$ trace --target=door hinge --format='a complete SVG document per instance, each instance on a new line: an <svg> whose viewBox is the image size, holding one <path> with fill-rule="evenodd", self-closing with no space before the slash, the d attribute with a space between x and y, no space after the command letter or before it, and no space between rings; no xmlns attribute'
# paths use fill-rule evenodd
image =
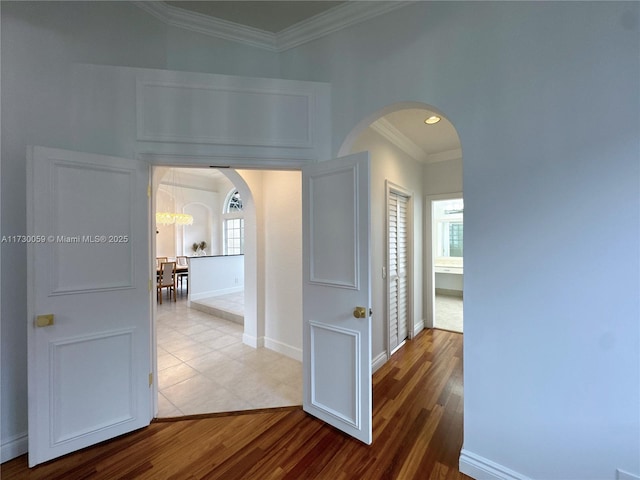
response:
<svg viewBox="0 0 640 480"><path fill-rule="evenodd" d="M147 190L147 195L150 199L151 195L151 186L149 183Z"/></svg>
<svg viewBox="0 0 640 480"><path fill-rule="evenodd" d="M149 373L149 386L150 388L153 384L153 373Z"/></svg>

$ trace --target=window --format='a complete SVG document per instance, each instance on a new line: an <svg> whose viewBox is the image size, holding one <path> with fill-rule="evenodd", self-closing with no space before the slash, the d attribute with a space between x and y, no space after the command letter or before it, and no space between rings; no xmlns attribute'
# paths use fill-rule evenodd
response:
<svg viewBox="0 0 640 480"><path fill-rule="evenodd" d="M244 229L243 204L238 190L232 190L227 196L224 206L223 212L224 220L224 255L235 255L244 253Z"/></svg>
<svg viewBox="0 0 640 480"><path fill-rule="evenodd" d="M463 257L463 223L449 223L449 257Z"/></svg>
<svg viewBox="0 0 640 480"><path fill-rule="evenodd" d="M225 235L225 254L228 255L244 254L244 218L235 218L233 219L226 219L224 223Z"/></svg>
<svg viewBox="0 0 640 480"><path fill-rule="evenodd" d="M243 205L238 191L234 190L228 195L225 207L225 213L229 213L240 212L243 210Z"/></svg>
<svg viewBox="0 0 640 480"><path fill-rule="evenodd" d="M463 212L464 208L462 199L455 200L450 200L434 202L434 218L436 226L436 249L434 253L436 258L463 258Z"/></svg>

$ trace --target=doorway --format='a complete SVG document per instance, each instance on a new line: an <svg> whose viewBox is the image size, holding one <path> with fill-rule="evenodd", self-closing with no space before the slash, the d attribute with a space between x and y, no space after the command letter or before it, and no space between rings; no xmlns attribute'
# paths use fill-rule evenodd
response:
<svg viewBox="0 0 640 480"><path fill-rule="evenodd" d="M461 194L441 196L430 201L431 219L431 258L433 285L431 293L433 300L433 327L440 329L461 333L463 332L463 283L464 265L463 260L464 202Z"/></svg>
<svg viewBox="0 0 640 480"><path fill-rule="evenodd" d="M266 218L276 220L281 209L274 200L263 193L256 185L269 184L280 190L278 183L294 182L297 172L247 171L177 167L185 181L180 182L182 187L190 187L191 192L183 192L178 210L185 210L196 200L211 212L209 227L197 226L193 231L206 232L206 257L191 258L191 263L230 260L243 253L246 260L244 271L233 276L240 277L240 285L234 285L234 278L221 290L217 288L213 297L199 298L213 287L190 286L189 296L178 296L178 301L156 304L154 316L157 382L158 390L156 411L158 417L165 417L300 405L302 401L302 371L300 359L295 358L295 346L286 351L284 341L280 350L272 344L282 339L272 332L282 327L271 325L270 305L264 305L264 289L269 294L278 289L267 283L260 285L258 279L263 276L279 253L277 248L265 247L265 243L281 244L277 239L278 233L275 228L258 228L257 210L267 209ZM242 203L242 231L233 231L226 225L240 219L239 199ZM291 204L296 202L286 197L281 203L286 204L292 218L297 216ZM161 166L155 168L161 172L154 176L154 192L158 191L156 176L162 176ZM208 302L225 312L208 311ZM183 243L186 250L192 242L177 239L175 245ZM237 301L244 293L247 299L240 306ZM289 188L289 194L294 196L299 189ZM243 233L246 240L238 239L236 233ZM277 301L279 295L276 291L272 297ZM233 203L233 212L228 207L227 203ZM195 177L188 181L187 172ZM183 232L182 237L187 239L189 234ZM243 278L247 287L242 290ZM238 245L245 248L238 252ZM282 232L289 237L291 232Z"/></svg>
<svg viewBox="0 0 640 480"><path fill-rule="evenodd" d="M391 355L401 348L406 340L413 337L413 317L411 308L412 286L411 276L412 254L413 209L411 193L405 189L386 180L387 202L387 283L388 350Z"/></svg>

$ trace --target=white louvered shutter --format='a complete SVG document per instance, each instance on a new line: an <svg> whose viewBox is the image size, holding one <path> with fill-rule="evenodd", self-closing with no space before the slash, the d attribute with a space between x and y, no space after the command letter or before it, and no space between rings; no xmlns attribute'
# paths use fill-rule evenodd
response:
<svg viewBox="0 0 640 480"><path fill-rule="evenodd" d="M391 191L389 198L389 208L388 217L389 230L388 234L389 242L389 322L390 346L392 351L408 337L407 321L408 300L407 295L407 272L408 268L407 245L407 212L408 198Z"/></svg>

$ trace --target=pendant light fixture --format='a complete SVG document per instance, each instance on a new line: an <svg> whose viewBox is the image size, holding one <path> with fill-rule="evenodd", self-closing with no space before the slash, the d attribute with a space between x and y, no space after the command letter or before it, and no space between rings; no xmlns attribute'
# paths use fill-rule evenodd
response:
<svg viewBox="0 0 640 480"><path fill-rule="evenodd" d="M181 225L193 225L193 216L189 214L184 213L170 212L156 212L156 225L170 225L174 224ZM173 195L173 198L177 200L176 192L180 188L176 189L175 176L175 168L172 168L171 170L172 176L171 187Z"/></svg>

